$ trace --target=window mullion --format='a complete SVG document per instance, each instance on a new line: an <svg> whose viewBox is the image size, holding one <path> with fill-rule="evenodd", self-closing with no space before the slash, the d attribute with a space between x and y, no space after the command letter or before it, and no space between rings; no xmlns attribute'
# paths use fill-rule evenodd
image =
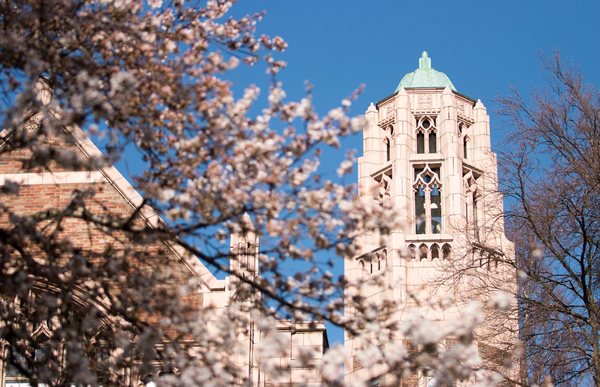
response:
<svg viewBox="0 0 600 387"><path fill-rule="evenodd" d="M431 189L429 185L424 189L425 193L425 207L426 229L426 234L430 234L431 232L432 223L431 210Z"/></svg>

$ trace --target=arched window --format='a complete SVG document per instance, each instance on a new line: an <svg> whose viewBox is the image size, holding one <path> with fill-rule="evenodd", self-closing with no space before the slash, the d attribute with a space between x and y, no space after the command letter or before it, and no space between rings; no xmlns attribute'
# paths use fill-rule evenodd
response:
<svg viewBox="0 0 600 387"><path fill-rule="evenodd" d="M426 151L431 154L438 152L437 147L437 133L436 122L435 118L425 116L416 119L416 131L415 129L417 144L417 153L420 154L426 153Z"/></svg>
<svg viewBox="0 0 600 387"><path fill-rule="evenodd" d="M432 260L435 259L439 259L439 248L437 244L433 244L431 247L431 256Z"/></svg>
<svg viewBox="0 0 600 387"><path fill-rule="evenodd" d="M446 260L450 259L451 257L451 250L452 252L450 245L446 243L446 244L443 245L442 249L443 259Z"/></svg>
<svg viewBox="0 0 600 387"><path fill-rule="evenodd" d="M463 139L463 155L464 159L468 159L468 138L466 135Z"/></svg>
<svg viewBox="0 0 600 387"><path fill-rule="evenodd" d="M385 126L383 129L384 133L384 137L383 141L385 149L386 155L386 162L391 160L391 145L394 133L394 128L392 124Z"/></svg>
<svg viewBox="0 0 600 387"><path fill-rule="evenodd" d="M34 324L30 344L31 351L29 351L31 357L30 361L36 363L43 364L51 360L52 350L50 339L52 335L50 322L46 322L39 324ZM19 367L30 371L30 365L21 353L9 346L6 349L6 354L3 354L6 358L3 372L5 372L4 377L5 386L13 386L26 387L30 386L29 381L25 375L23 375Z"/></svg>
<svg viewBox="0 0 600 387"><path fill-rule="evenodd" d="M426 260L428 257L428 249L426 245L424 244L422 244L419 248L419 256L420 260Z"/></svg>
<svg viewBox="0 0 600 387"><path fill-rule="evenodd" d="M385 249L383 249L381 253L381 259L383 262L382 266L385 268L387 268L388 264L387 259L387 250Z"/></svg>
<svg viewBox="0 0 600 387"><path fill-rule="evenodd" d="M437 234L441 233L442 227L441 191L440 172L440 168L430 168L429 166L415 170L415 181L413 185L415 198L415 218L416 234Z"/></svg>
<svg viewBox="0 0 600 387"><path fill-rule="evenodd" d="M408 252L410 256L410 258L415 259L416 259L416 246L414 244L410 244L408 247Z"/></svg>

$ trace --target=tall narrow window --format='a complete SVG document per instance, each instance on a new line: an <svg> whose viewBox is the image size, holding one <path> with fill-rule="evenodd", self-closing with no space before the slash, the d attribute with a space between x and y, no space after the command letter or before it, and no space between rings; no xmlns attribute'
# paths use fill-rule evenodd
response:
<svg viewBox="0 0 600 387"><path fill-rule="evenodd" d="M390 141L388 140L385 141L386 147L386 161L390 161L391 157L391 150Z"/></svg>
<svg viewBox="0 0 600 387"><path fill-rule="evenodd" d="M478 213L477 202L478 204L477 192L473 192L473 218L474 236L477 240L479 238L478 217Z"/></svg>
<svg viewBox="0 0 600 387"><path fill-rule="evenodd" d="M432 154L437 152L437 135L435 131L430 131L429 134L429 153Z"/></svg>
<svg viewBox="0 0 600 387"><path fill-rule="evenodd" d="M419 185L415 193L416 221L416 234L426 234L426 222L425 199L425 189Z"/></svg>
<svg viewBox="0 0 600 387"><path fill-rule="evenodd" d="M390 124L382 128L384 133L383 134L383 142L385 147L386 155L386 162L391 160L391 146L392 140L394 136L394 129L393 125Z"/></svg>
<svg viewBox="0 0 600 387"><path fill-rule="evenodd" d="M478 240L480 236L479 229L479 217L484 214L482 211L481 215L478 208L479 201L482 197L481 192L478 188L478 178L481 176L474 171L467 171L463 176L465 191L466 207L465 216L466 224L468 228L473 230L473 237Z"/></svg>
<svg viewBox="0 0 600 387"><path fill-rule="evenodd" d="M423 169L415 169L415 181L413 186L415 197L415 228L416 234L439 234L442 230L442 214L441 185L439 176L440 172L440 168L433 168L427 167Z"/></svg>
<svg viewBox="0 0 600 387"><path fill-rule="evenodd" d="M439 184L433 184L431 190L431 206L430 204L431 212L431 232L434 234L439 234L441 231L441 197L439 189Z"/></svg>
<svg viewBox="0 0 600 387"><path fill-rule="evenodd" d="M417 135L417 152L418 154L422 154L425 153L425 137L423 133L422 132L418 132Z"/></svg>
<svg viewBox="0 0 600 387"><path fill-rule="evenodd" d="M463 155L464 159L468 159L467 145L468 141L467 137L465 136L463 140Z"/></svg>

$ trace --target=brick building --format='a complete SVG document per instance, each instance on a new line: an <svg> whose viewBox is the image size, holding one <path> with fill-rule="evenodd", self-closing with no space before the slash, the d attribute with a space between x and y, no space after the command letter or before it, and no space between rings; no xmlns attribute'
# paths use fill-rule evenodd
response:
<svg viewBox="0 0 600 387"><path fill-rule="evenodd" d="M57 209L66 211L76 197L81 197L88 215L66 216L61 220L40 221L37 227L57 233L52 243L70 243L70 251L81 253L86 265L102 264L128 250L129 262L118 264L136 266L128 275L115 275L116 281L138 281L137 286L143 281L147 281L148 295L140 295L139 305L131 306L139 309L144 320L152 324L159 323L160 313L152 312L166 307L150 297L153 293L151 280L165 271L169 272L168 282L176 286L186 286L191 283L197 284L194 290L182 296L180 304L190 312L207 306L222 308L237 300L231 284L236 281L230 278L217 279L198 258L187 253L171 241L158 237L145 241L136 240L135 232L116 231L103 226L103 222L120 221L131 217L131 224L153 228L165 224L154 210L144 205L143 198L117 169L111 166L89 170L76 168L87 160L101 157L101 151L80 128L75 126L62 129L62 136L41 136L36 148L39 152L46 145L64 150L74 168L64 167L55 162L35 166L36 155L28 148L10 148L16 134L3 131L0 135L0 186L10 187L10 182L19 183L19 192L0 194L0 205L18 215L40 214ZM296 362L301 346L310 346L321 354L328 347L326 331L322 325L311 327L280 321L275 331L289 343L289 349L277 362L287 370L277 381L291 383L292 379L299 378L318 385L320 378L313 364L307 369ZM248 344L247 350L236 354L231 361L239 370L240 378L248 378L256 386L267 386L275 382L261 372L254 346L261 341L262 333L252 324L239 339ZM258 236L253 235L232 235L231 248L239 258L230 262L234 268L247 271L249 276L258 274ZM29 386L28 382L18 370L6 362L1 362L0 384L7 386ZM115 302L97 294L89 295L79 294L81 304L92 303L103 313L110 314ZM33 114L26 120L22 134L34 134L55 113L49 112ZM51 340L53 332L50 321L31 328L35 340ZM145 376L130 372L122 377L125 382L134 387L153 382ZM41 274L33 279L36 296L52 291L48 280ZM7 212L3 211L0 217L0 229L19 227L18 220L8 218ZM30 241L23 254L42 260L34 241ZM71 265L76 258L70 257L54 257L56 264ZM48 91L43 88L39 95L42 102L49 103ZM21 257L8 244L2 251ZM5 341L1 341L4 357L8 357L9 349ZM237 267L243 260L245 267ZM319 354L314 361L319 362Z"/></svg>

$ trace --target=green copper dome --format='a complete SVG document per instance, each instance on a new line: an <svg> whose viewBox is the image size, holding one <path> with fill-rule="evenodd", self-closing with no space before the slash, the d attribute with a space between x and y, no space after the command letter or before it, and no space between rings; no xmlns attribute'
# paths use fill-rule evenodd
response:
<svg viewBox="0 0 600 387"><path fill-rule="evenodd" d="M453 91L457 91L448 77L444 73L434 70L431 66L431 60L428 56L427 52L423 51L422 56L419 60L419 68L416 70L404 76L400 83L395 91L399 91L403 86L405 89L426 88L444 88L448 85Z"/></svg>

